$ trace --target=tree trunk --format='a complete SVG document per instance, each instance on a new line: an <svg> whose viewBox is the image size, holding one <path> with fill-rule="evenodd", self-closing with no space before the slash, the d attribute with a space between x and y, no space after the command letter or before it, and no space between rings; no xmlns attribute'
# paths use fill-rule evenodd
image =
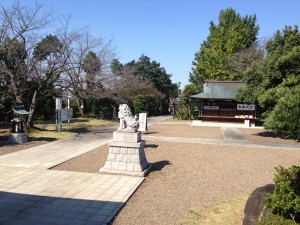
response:
<svg viewBox="0 0 300 225"><path fill-rule="evenodd" d="M23 103L22 96L19 92L19 90L13 76L10 76L10 79L12 91L15 97L16 102L18 105L22 105Z"/></svg>
<svg viewBox="0 0 300 225"><path fill-rule="evenodd" d="M76 100L79 110L81 117L83 117L83 111L84 107L83 109L84 105L83 99L77 98Z"/></svg>
<svg viewBox="0 0 300 225"><path fill-rule="evenodd" d="M27 123L27 128L33 128L34 115L35 111L36 104L38 91L36 90L35 90L33 95L30 107L30 112Z"/></svg>

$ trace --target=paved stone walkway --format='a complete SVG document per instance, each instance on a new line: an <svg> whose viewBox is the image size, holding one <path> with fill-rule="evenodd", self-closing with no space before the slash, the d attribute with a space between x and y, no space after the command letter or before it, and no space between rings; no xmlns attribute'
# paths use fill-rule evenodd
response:
<svg viewBox="0 0 300 225"><path fill-rule="evenodd" d="M221 130L223 134L225 140L230 141L239 141L237 142L243 141L247 141L241 133L238 128L232 127L221 127Z"/></svg>
<svg viewBox="0 0 300 225"><path fill-rule="evenodd" d="M144 140L157 141L161 141L172 142L177 143L175 142L188 143L211 144L225 145L229 145L242 147L246 147L267 148L278 149L291 150L300 150L300 146L298 145L279 144L259 143L258 143L247 141L241 140L243 141L221 140L208 139L200 138L186 138L172 137L154 136L148 135L143 137Z"/></svg>
<svg viewBox="0 0 300 225"><path fill-rule="evenodd" d="M107 224L124 205L129 198L144 180L144 177L134 177L113 175L63 171L48 170L49 168L104 145L112 140L112 133L116 128L111 128L83 135L74 138L57 141L6 155L0 156L0 225L46 225L51 224L60 225L92 225ZM149 125L154 124L170 117L156 117L149 119Z"/></svg>
<svg viewBox="0 0 300 225"><path fill-rule="evenodd" d="M65 171L43 170L6 166L0 166L0 225L12 224L19 225L25 224L28 225L42 225L53 224L58 225L91 224L106 224L112 219L142 182L144 178L83 173Z"/></svg>

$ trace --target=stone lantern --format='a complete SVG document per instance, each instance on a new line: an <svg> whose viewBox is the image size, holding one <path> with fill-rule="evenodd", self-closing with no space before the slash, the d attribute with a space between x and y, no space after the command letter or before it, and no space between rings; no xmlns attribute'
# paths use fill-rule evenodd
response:
<svg viewBox="0 0 300 225"><path fill-rule="evenodd" d="M29 115L29 111L28 113L24 108L24 106L17 106L13 108L14 116L14 117L12 120L12 132L9 137L9 141L12 143L18 144L26 142L28 142L28 139L26 134L24 131L24 124L25 120L24 119L24 115Z"/></svg>
<svg viewBox="0 0 300 225"><path fill-rule="evenodd" d="M16 116L16 117L12 119L13 128L12 129L12 133L24 133L24 120L23 116Z"/></svg>

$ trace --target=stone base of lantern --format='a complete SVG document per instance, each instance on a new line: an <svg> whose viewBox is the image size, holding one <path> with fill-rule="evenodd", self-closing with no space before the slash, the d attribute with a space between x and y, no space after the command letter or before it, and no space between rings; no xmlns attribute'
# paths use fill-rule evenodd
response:
<svg viewBox="0 0 300 225"><path fill-rule="evenodd" d="M11 133L9 137L9 142L15 144L19 144L23 143L28 142L28 138L26 134L24 133Z"/></svg>
<svg viewBox="0 0 300 225"><path fill-rule="evenodd" d="M129 132L115 131L113 134L113 142L109 144L109 154L106 162L104 166L98 172L104 173L124 175L135 176L142 176L140 177L146 176L149 171L151 167L146 158L144 150L144 141L141 141L141 132L134 132L136 133Z"/></svg>

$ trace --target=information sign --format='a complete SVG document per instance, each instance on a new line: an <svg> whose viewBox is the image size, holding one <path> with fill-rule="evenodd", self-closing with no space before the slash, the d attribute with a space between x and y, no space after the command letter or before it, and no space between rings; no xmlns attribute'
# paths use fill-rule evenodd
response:
<svg viewBox="0 0 300 225"><path fill-rule="evenodd" d="M65 121L68 120L67 117L67 109L62 109L60 110L61 114L61 121Z"/></svg>
<svg viewBox="0 0 300 225"><path fill-rule="evenodd" d="M70 120L72 118L73 114L73 108L69 108L71 109L67 109L67 120Z"/></svg>
<svg viewBox="0 0 300 225"><path fill-rule="evenodd" d="M139 113L139 126L138 131L147 131L147 113Z"/></svg>

